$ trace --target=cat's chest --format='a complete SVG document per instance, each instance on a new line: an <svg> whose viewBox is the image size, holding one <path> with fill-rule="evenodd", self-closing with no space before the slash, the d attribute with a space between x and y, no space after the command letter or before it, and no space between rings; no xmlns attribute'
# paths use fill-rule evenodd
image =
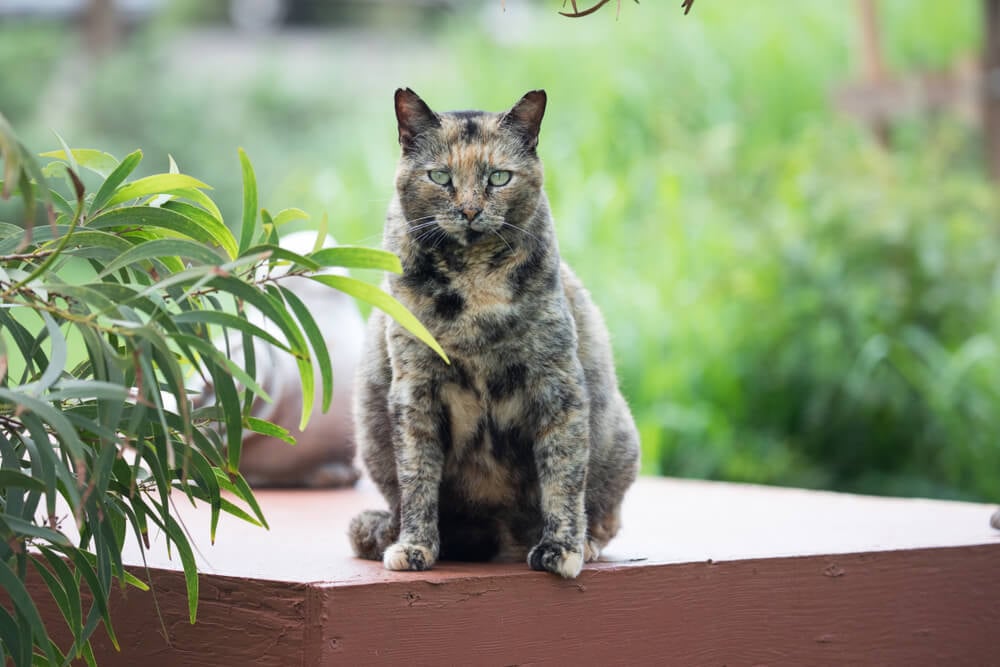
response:
<svg viewBox="0 0 1000 667"><path fill-rule="evenodd" d="M461 298L462 306L454 313L455 319L468 318L487 314L508 312L514 307L515 293L504 271L491 271L483 266L450 275L449 285L444 289L437 292L437 296L453 294ZM438 316L447 319L448 314L439 312ZM435 298L434 308L438 310L439 304Z"/></svg>
<svg viewBox="0 0 1000 667"><path fill-rule="evenodd" d="M443 421L439 432L446 457L444 474L469 499L490 504L504 505L513 502L518 481L531 473L534 465L532 449L531 426L527 421L526 394L519 392L498 397L490 394L487 384L466 381L465 383L450 382L442 385L439 396Z"/></svg>
<svg viewBox="0 0 1000 667"><path fill-rule="evenodd" d="M524 303L519 299L506 273L486 267L476 267L439 274L436 280L420 280L418 276L404 276L397 296L425 325L442 345L454 344L461 347L494 336L502 324L511 322L523 315Z"/></svg>

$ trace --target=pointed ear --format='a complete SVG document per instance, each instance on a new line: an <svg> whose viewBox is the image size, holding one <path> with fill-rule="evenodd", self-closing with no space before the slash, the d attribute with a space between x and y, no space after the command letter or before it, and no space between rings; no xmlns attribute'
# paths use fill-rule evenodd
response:
<svg viewBox="0 0 1000 667"><path fill-rule="evenodd" d="M545 110L547 98L545 90L535 90L527 93L507 112L502 116L501 125L510 129L520 135L526 147L533 150L537 145L540 126Z"/></svg>
<svg viewBox="0 0 1000 667"><path fill-rule="evenodd" d="M405 152L412 148L415 138L422 133L430 129L440 127L440 121L438 117L417 94L408 88L395 90L395 108L398 124L398 139Z"/></svg>

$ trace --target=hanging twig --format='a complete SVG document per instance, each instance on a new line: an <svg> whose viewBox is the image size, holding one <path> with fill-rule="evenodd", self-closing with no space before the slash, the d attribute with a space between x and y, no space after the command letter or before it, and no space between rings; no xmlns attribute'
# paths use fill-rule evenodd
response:
<svg viewBox="0 0 1000 667"><path fill-rule="evenodd" d="M572 11L563 11L559 12L561 15L572 18L579 18L587 16L594 13L612 0L598 0L595 4L588 8L580 10L577 4L576 0L568 0L572 7ZM684 14L687 15L693 5L694 0L683 0L681 7L684 9ZM621 6L621 0L616 0L616 17L620 14ZM563 0L563 7L565 7L567 0ZM635 0L637 4L639 0Z"/></svg>
<svg viewBox="0 0 1000 667"><path fill-rule="evenodd" d="M580 18L594 13L610 1L611 0L600 0L590 8L580 11L577 6L576 0L569 0L573 10L572 12L559 12L561 15L573 18ZM620 9L621 0L617 0L619 11ZM565 6L565 0L562 5Z"/></svg>

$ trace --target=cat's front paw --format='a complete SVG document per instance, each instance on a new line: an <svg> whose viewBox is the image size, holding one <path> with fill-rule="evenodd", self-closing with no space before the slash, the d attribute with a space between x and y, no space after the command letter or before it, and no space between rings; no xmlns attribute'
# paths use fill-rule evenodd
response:
<svg viewBox="0 0 1000 667"><path fill-rule="evenodd" d="M431 569L436 560L436 553L430 548L423 545L397 542L387 548L383 557L383 564L386 569L397 571L404 571L408 570L419 571Z"/></svg>
<svg viewBox="0 0 1000 667"><path fill-rule="evenodd" d="M582 549L570 549L553 542L542 541L531 550L528 555L528 563L532 569L548 571L566 578L574 578L580 573L584 559Z"/></svg>

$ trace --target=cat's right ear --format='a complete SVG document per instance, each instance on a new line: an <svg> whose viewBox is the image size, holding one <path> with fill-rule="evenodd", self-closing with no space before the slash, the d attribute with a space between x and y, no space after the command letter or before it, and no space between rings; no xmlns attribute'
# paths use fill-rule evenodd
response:
<svg viewBox="0 0 1000 667"><path fill-rule="evenodd" d="M441 127L439 118L418 95L409 88L395 90L395 108L398 125L398 139L404 153L412 149L417 136L430 129Z"/></svg>

